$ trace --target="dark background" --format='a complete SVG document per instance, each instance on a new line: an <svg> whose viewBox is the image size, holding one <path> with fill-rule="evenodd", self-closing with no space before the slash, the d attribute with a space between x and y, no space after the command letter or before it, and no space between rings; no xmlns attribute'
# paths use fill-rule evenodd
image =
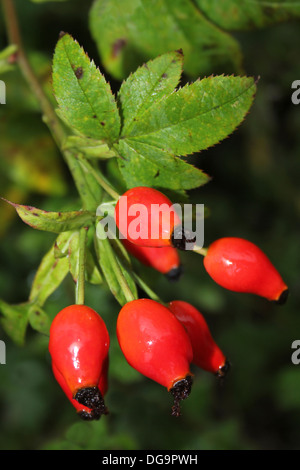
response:
<svg viewBox="0 0 300 470"><path fill-rule="evenodd" d="M196 369L192 394L183 405L183 415L179 420L170 416L171 399L161 386L139 375L127 365L119 350L115 336L115 324L119 307L106 287L89 286L86 295L89 305L97 310L107 322L112 342L111 351L110 386L106 402L112 413L98 422L86 423L80 421L53 378L47 348L48 338L29 329L24 347L15 346L0 328L0 338L6 342L7 365L0 365L0 449L299 449L300 397L300 367L291 363L291 343L300 337L300 258L299 254L300 174L300 107L291 103L291 83L300 78L300 46L299 23L291 22L252 32L235 34L242 47L246 75L260 76L256 99L245 121L235 133L220 144L193 158L193 162L212 176L212 181L204 187L190 192L191 201L205 204L210 214L205 223L205 246L220 236L242 236L258 244L270 257L290 287L290 297L286 306L277 306L261 298L229 292L216 285L205 273L201 256L190 253L182 254L185 274L177 284L171 283L149 269L138 266L139 271L159 295L167 301L177 298L191 302L205 314L215 338L232 363L231 372L222 386L208 373ZM71 178L40 117L38 108L19 72L15 71L4 75L7 86L7 106L0 108L0 195L19 203L26 203L48 210L63 209L77 204L77 196ZM43 83L49 83L52 54L60 31L64 30L72 34L101 68L100 60L88 27L88 14L91 1L78 1L39 5L23 0L16 2L26 49ZM4 202L0 202L0 298L9 303L19 303L27 300L31 282L40 260L54 239L53 235L32 230L22 222ZM52 317L63 307L73 302L73 281L68 277L47 303L47 311ZM0 50L7 45L2 17L0 23ZM115 93L121 85L108 76Z"/></svg>

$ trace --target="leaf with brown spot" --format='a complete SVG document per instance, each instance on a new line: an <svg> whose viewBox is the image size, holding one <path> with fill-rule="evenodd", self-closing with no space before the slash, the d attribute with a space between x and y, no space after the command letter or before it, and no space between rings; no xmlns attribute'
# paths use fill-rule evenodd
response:
<svg viewBox="0 0 300 470"><path fill-rule="evenodd" d="M95 213L88 211L77 211L57 212L45 211L31 206L18 204L6 201L14 207L22 220L34 229L57 233L65 232L78 229L82 227L92 224L95 219Z"/></svg>
<svg viewBox="0 0 300 470"><path fill-rule="evenodd" d="M256 91L256 84L253 77L224 76L212 76L188 84L158 101L134 122L125 140L131 146L138 144L147 145L154 149L166 149L175 156L185 156L209 148L229 136L243 121L253 102Z"/></svg>
<svg viewBox="0 0 300 470"><path fill-rule="evenodd" d="M28 320L31 327L36 331L42 334L49 336L49 332L51 324L51 320L47 314L40 306L34 304L29 307L28 316Z"/></svg>
<svg viewBox="0 0 300 470"><path fill-rule="evenodd" d="M255 80L251 77L223 76L213 76L205 78L163 95L160 99L155 100L148 106L130 106L135 102L128 91L128 101L123 97L122 103L124 120L123 137L115 147L121 157L118 161L120 170L128 187L132 187L142 185L175 190L189 190L200 186L209 181L209 177L199 169L191 165L183 158L206 149L218 143L229 136L242 123L252 104L256 90ZM138 88L139 84L134 86L134 73L132 78L132 89Z"/></svg>
<svg viewBox="0 0 300 470"><path fill-rule="evenodd" d="M201 13L192 0L94 0L90 14L90 28L98 49L102 62L108 73L118 80L124 79L139 66L151 59L170 51L183 49L185 57L185 71L188 76L194 78L212 73L217 73L221 70L227 73L238 73L241 69L242 56L239 44L234 37L222 30ZM217 0L220 4L224 0Z"/></svg>
<svg viewBox="0 0 300 470"><path fill-rule="evenodd" d="M234 0L195 0L198 7L208 18L222 28L231 31L235 30L240 31L261 28L274 24L296 18L300 19L300 1L298 0Z"/></svg>
<svg viewBox="0 0 300 470"><path fill-rule="evenodd" d="M173 92L180 80L183 69L183 55L176 51L164 54L148 62L140 67L123 82L118 93L118 101L122 117L122 128L121 135L124 136L128 135L136 120L140 120L145 113L150 110L153 105L157 103L166 95Z"/></svg>
<svg viewBox="0 0 300 470"><path fill-rule="evenodd" d="M103 140L107 143L112 143L118 138L120 129L120 119L116 103L109 84L94 63L76 41L68 34L64 34L59 40L56 46L53 61L53 83L54 93L59 106L59 114L68 125L72 129L84 136L99 140ZM101 125L104 121L106 126Z"/></svg>

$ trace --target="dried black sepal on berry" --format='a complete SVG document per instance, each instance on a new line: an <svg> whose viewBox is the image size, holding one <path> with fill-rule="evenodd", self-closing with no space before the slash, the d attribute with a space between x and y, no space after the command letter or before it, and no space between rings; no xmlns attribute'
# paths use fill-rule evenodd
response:
<svg viewBox="0 0 300 470"><path fill-rule="evenodd" d="M91 409L91 414L90 412L91 417L89 419L94 419L98 419L104 414L109 414L102 395L98 387L85 387L78 390L73 398L79 403L84 406ZM87 419L89 418L83 412L82 419Z"/></svg>
<svg viewBox="0 0 300 470"><path fill-rule="evenodd" d="M174 399L174 405L173 403L171 415L177 417L181 415L180 405L182 400L188 398L191 392L192 385L193 381L192 376L189 375L185 377L185 378L178 381L174 384L170 390L170 392L172 395Z"/></svg>

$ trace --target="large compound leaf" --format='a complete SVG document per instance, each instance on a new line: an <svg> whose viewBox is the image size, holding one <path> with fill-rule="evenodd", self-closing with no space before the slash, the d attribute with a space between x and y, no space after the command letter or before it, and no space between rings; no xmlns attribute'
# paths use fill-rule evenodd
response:
<svg viewBox="0 0 300 470"><path fill-rule="evenodd" d="M221 27L228 30L247 30L255 28L259 28L276 23L296 18L300 18L300 0L241 0L194 0L201 11L211 20Z"/></svg>
<svg viewBox="0 0 300 470"><path fill-rule="evenodd" d="M122 138L116 148L120 156L119 167L128 187L142 185L173 189L189 189L201 186L208 181L208 177L200 170L188 164L163 148L154 147ZM122 136L130 135L131 129L135 127L136 122L142 120L144 115L156 104L166 96L172 93L180 80L182 71L183 57L181 50L170 53L167 53L147 62L128 78L121 86L118 97L122 118Z"/></svg>
<svg viewBox="0 0 300 470"><path fill-rule="evenodd" d="M66 123L75 131L85 136L110 143L116 140L119 134L120 126L120 120L116 103L109 85L94 63L88 57L76 41L69 34L62 34L56 46L53 62L53 85L54 91L59 107L59 113Z"/></svg>
<svg viewBox="0 0 300 470"><path fill-rule="evenodd" d="M130 134L122 137L130 143L134 142L142 143L159 149L163 149L177 156L190 154L207 148L219 142L233 132L243 120L252 103L256 88L254 79L250 77L218 76L203 79L187 85L157 102L149 108L138 118L131 127Z"/></svg>
<svg viewBox="0 0 300 470"><path fill-rule="evenodd" d="M122 112L124 119L120 142L116 148L120 156L119 167L128 187L140 185L154 186L174 190L183 189L188 190L205 184L209 178L202 171L187 163L180 157L205 149L219 142L230 134L240 125L251 106L256 89L255 80L250 77L218 76L203 79L187 85L177 91L164 95L160 99L152 101L147 107L135 106L134 100L125 100L122 93L120 99L121 106L127 105ZM135 73L130 78L134 84ZM126 81L122 88L122 92L126 87ZM141 68L147 70L147 66Z"/></svg>
<svg viewBox="0 0 300 470"><path fill-rule="evenodd" d="M212 23L197 9L192 0L129 0L95 0L90 15L90 26L104 66L111 75L120 80L125 78L131 72L144 62L168 51L182 49L185 57L185 73L194 78L206 74L219 71L233 73L240 71L241 57L240 49L236 40Z"/></svg>

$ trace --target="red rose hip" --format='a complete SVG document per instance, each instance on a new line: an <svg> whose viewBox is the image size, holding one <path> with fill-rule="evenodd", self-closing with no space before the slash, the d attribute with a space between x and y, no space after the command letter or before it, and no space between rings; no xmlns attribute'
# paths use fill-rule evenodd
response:
<svg viewBox="0 0 300 470"><path fill-rule="evenodd" d="M109 344L110 344L109 335L105 323L98 313L86 306L82 305L72 305L65 308L57 314L52 323L50 329L49 350L52 360L52 367L55 375L68 397L91 410L94 417L99 418L102 414L106 414L107 410L104 402L103 395L106 391L106 379ZM100 382L102 390L98 387Z"/></svg>
<svg viewBox="0 0 300 470"><path fill-rule="evenodd" d="M193 363L200 368L214 374L218 377L224 377L229 369L229 362L219 347L214 340L204 317L194 306L184 301L175 300L175 301L170 302L168 307L175 316L184 326L189 336L193 350Z"/></svg>
<svg viewBox="0 0 300 470"><path fill-rule="evenodd" d="M190 370L190 365L193 355L191 343L183 325L179 322L168 308L153 300L147 299L138 299L125 304L118 315L117 324L117 335L120 347L128 363L135 369L145 376L164 386L174 396L174 404L171 415L180 416L180 401L188 397L191 391L192 377Z"/></svg>
<svg viewBox="0 0 300 470"><path fill-rule="evenodd" d="M233 237L226 237L215 241L209 247L206 255L204 258L204 267L208 273L216 283L229 290L237 292L252 293L280 304L286 301L288 294L288 288L279 273L268 258L261 249L251 242L244 239Z"/></svg>
<svg viewBox="0 0 300 470"><path fill-rule="evenodd" d="M153 188L140 186L128 190L120 197L116 205L115 212L115 219L117 227L124 238L137 245L148 247L172 246L172 235L175 227L182 224L180 218L174 209L171 201L161 192Z"/></svg>

